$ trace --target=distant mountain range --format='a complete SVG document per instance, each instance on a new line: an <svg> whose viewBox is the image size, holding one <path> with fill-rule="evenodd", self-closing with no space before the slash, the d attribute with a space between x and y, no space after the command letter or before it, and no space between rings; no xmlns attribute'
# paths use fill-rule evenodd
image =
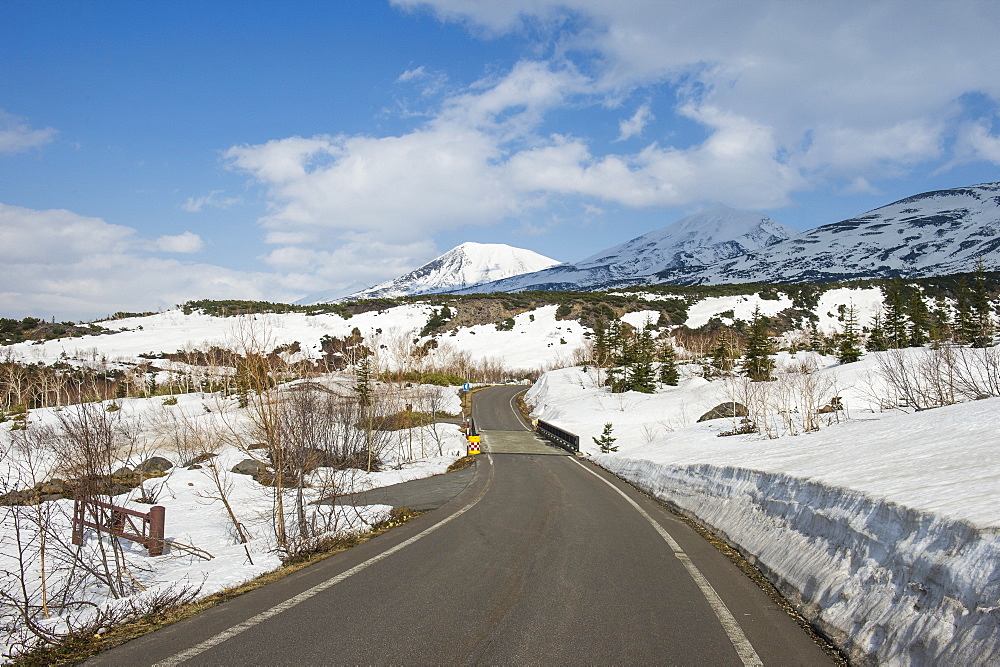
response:
<svg viewBox="0 0 1000 667"><path fill-rule="evenodd" d="M402 277L351 294L347 299L373 298L434 293L482 293L533 290L593 290L652 284L684 284L830 282L859 278L920 277L972 271L980 258L988 269L1000 270L1000 183L987 183L968 187L930 192L909 197L850 219L820 226L800 233L763 215L716 205L572 264L562 264L534 252L500 244L463 244Z"/></svg>
<svg viewBox="0 0 1000 667"><path fill-rule="evenodd" d="M922 277L972 271L980 258L989 269L1000 269L1000 183L987 183L975 186L930 192L910 197L847 220L821 226L748 254L716 263L692 273L669 270L657 273L656 282L663 283L816 282L832 282L857 278Z"/></svg>
<svg viewBox="0 0 1000 667"><path fill-rule="evenodd" d="M460 293L559 289L566 290L584 290L625 285L657 282L656 275L664 271L709 265L769 246L795 235L797 231L760 214L737 210L720 205L716 205L681 219L672 224L596 254L575 264L564 264L542 270L460 290Z"/></svg>

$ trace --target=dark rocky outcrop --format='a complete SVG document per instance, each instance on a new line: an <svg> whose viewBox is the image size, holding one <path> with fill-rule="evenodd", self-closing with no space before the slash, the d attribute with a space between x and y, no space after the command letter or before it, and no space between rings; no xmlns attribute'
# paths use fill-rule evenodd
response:
<svg viewBox="0 0 1000 667"><path fill-rule="evenodd" d="M749 414L746 406L740 403L734 401L719 404L711 410L702 415L697 421L699 422L723 418L745 417Z"/></svg>

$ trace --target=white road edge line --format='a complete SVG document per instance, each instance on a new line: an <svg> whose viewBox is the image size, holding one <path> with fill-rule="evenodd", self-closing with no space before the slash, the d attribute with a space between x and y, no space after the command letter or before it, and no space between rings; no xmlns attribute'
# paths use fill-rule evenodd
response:
<svg viewBox="0 0 1000 667"><path fill-rule="evenodd" d="M492 458L486 454L490 464L489 479L484 487L471 502L451 515L414 536L334 577L312 587L303 592L216 635L164 660L154 664L154 667L171 667L191 659L320 593L418 541L467 512L481 500L492 485L494 473Z"/></svg>
<svg viewBox="0 0 1000 667"><path fill-rule="evenodd" d="M524 390L517 393L512 396L509 402L509 407L510 405L512 411L518 419L521 424L526 427L529 431L533 430L532 426L525 421L520 412L514 405L514 400L519 396L524 394L528 390Z"/></svg>
<svg viewBox="0 0 1000 667"><path fill-rule="evenodd" d="M660 535L673 551L674 555L684 566L712 608L743 663L747 667L763 667L763 663L740 626L710 583L693 563L673 537L640 506L620 489L573 457L568 457L588 472L606 484L621 496L647 520Z"/></svg>

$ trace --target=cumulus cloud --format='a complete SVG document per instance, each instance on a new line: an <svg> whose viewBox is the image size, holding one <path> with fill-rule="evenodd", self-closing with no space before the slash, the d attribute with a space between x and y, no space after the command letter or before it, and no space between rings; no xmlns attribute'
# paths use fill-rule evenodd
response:
<svg viewBox="0 0 1000 667"><path fill-rule="evenodd" d="M902 170L919 161L943 159L942 147L958 128L946 120L952 106L965 93L976 91L996 102L1000 99L1000 81L987 64L1000 61L1000 44L994 29L1000 21L1000 4L987 0L970 0L961 4L921 3L918 11L908 2L827 2L789 3L778 0L750 3L710 2L689 3L649 1L610 3L603 0L508 0L502 3L470 3L459 0L394 0L395 5L409 10L428 9L444 20L479 26L492 34L522 30L530 36L533 21L556 26L573 17L575 29L560 31L558 53L585 60L594 53L595 88L628 92L668 85L694 103L712 106L771 129L781 150L791 162L805 149L801 166L821 178L864 169L866 178L878 177L888 163ZM982 159L989 159L989 142L983 142Z"/></svg>
<svg viewBox="0 0 1000 667"><path fill-rule="evenodd" d="M539 132L548 114L578 98L592 101L594 82L571 68L547 63L522 61L504 76L483 80L442 101L438 115L407 134L386 137L331 135L277 139L262 144L235 146L223 153L230 167L248 174L267 189L270 211L259 221L268 231L266 242L284 248L339 248L349 235L361 235L371 242L407 246L443 230L521 218L521 229L532 229L522 218L544 209L553 197L564 196L596 199L635 207L681 205L722 196L731 206L770 207L786 204L788 193L803 184L794 168L777 160L779 148L769 127L707 105L689 105L677 111L709 129L708 140L684 150L652 144L635 153L594 155L584 139ZM622 130L631 137L653 116L645 104Z"/></svg>
<svg viewBox="0 0 1000 667"><path fill-rule="evenodd" d="M12 154L21 152L44 145L51 142L57 133L54 128L32 129L23 119L8 113L0 108L0 154Z"/></svg>
<svg viewBox="0 0 1000 667"><path fill-rule="evenodd" d="M142 240L135 229L64 210L38 210L0 204L0 311L10 316L53 315L61 319L91 319L122 310L143 311L169 307L195 298L222 298L295 299L303 294L280 274L233 271L222 267L149 256L145 251L190 252L202 243L200 237L188 232L151 241Z"/></svg>

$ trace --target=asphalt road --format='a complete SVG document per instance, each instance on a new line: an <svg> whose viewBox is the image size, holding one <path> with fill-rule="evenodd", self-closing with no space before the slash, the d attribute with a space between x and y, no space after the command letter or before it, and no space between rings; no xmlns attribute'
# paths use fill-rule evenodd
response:
<svg viewBox="0 0 1000 667"><path fill-rule="evenodd" d="M830 661L784 612L712 546L659 505L613 477L537 439L509 410L512 388L477 391L475 413L484 435L485 452L478 458L475 478L449 502L401 527L286 578L99 656L92 664L180 664L507 663L602 663L819 665Z"/></svg>

